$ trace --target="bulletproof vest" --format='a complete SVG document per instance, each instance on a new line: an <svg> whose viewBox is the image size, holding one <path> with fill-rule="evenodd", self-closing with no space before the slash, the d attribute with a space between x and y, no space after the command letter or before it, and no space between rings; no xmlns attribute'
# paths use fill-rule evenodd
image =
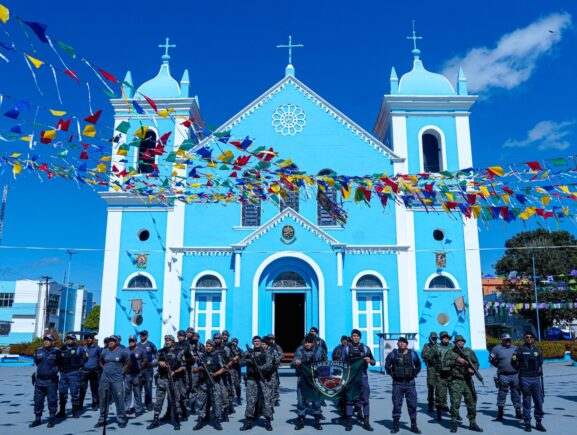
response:
<svg viewBox="0 0 577 435"><path fill-rule="evenodd" d="M173 371L181 367L181 362L179 356L179 350L174 348L169 349L164 347L159 353L159 361L166 361L172 372ZM166 370L159 366L159 371L162 376L167 376Z"/></svg>
<svg viewBox="0 0 577 435"><path fill-rule="evenodd" d="M62 360L61 361L61 368L62 372L66 373L78 370L80 369L84 360L82 353L84 349L77 345L71 346L73 347L63 346L61 349Z"/></svg>
<svg viewBox="0 0 577 435"><path fill-rule="evenodd" d="M205 353L203 360L209 372L213 373L217 371L221 368L219 357L219 355L214 351L209 353Z"/></svg>
<svg viewBox="0 0 577 435"><path fill-rule="evenodd" d="M437 351L439 355L439 361L438 359L439 368L441 371L450 372L450 368L445 362L445 356L447 352L451 349L451 345L449 344L445 345L447 346L440 344L437 345Z"/></svg>
<svg viewBox="0 0 577 435"><path fill-rule="evenodd" d="M148 342L144 343L141 342L136 345L140 347L145 350L145 355L149 362L152 362L154 355L155 351L155 347L151 342L147 341Z"/></svg>
<svg viewBox="0 0 577 435"><path fill-rule="evenodd" d="M365 347L361 342L357 345L351 343L351 344L348 345L348 350L347 359L350 360L356 360L364 358L366 356Z"/></svg>
<svg viewBox="0 0 577 435"><path fill-rule="evenodd" d="M519 360L519 376L526 376L530 377L534 376L538 376L541 374L540 359L540 350L534 347L531 348L527 346L520 346L517 351L517 357Z"/></svg>
<svg viewBox="0 0 577 435"><path fill-rule="evenodd" d="M318 361L317 353L314 348L314 347L309 350L308 350L303 347L301 356L301 360L303 363L314 362Z"/></svg>
<svg viewBox="0 0 577 435"><path fill-rule="evenodd" d="M400 352L395 349L393 352L393 365L392 370L393 378L397 379L401 379L408 380L414 379L415 375L415 371L412 354L410 350L404 354Z"/></svg>
<svg viewBox="0 0 577 435"><path fill-rule="evenodd" d="M230 350L226 345L222 344L221 345L217 347L215 345L215 352L217 352L220 356L222 360L225 364L231 359L230 354Z"/></svg>
<svg viewBox="0 0 577 435"><path fill-rule="evenodd" d="M57 376L58 372L58 367L59 351L53 347L47 348L49 349L40 348L36 351L34 359L37 366L37 377L43 380L47 380Z"/></svg>
<svg viewBox="0 0 577 435"><path fill-rule="evenodd" d="M136 374L140 371L143 359L145 355L143 350L137 346L133 349L128 349L130 357L130 374Z"/></svg>
<svg viewBox="0 0 577 435"><path fill-rule="evenodd" d="M255 349L251 350L251 353L257 365L261 368L266 362L267 358L265 349L262 347ZM258 378L258 372L257 368L250 364L247 368L247 375ZM262 367L261 370L262 372Z"/></svg>

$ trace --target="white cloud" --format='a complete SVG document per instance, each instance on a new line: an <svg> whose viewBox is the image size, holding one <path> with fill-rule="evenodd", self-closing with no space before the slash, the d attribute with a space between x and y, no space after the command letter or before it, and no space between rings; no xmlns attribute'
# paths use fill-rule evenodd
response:
<svg viewBox="0 0 577 435"><path fill-rule="evenodd" d="M535 68L538 60L551 51L554 46L562 39L562 34L571 24L572 17L568 12L551 14L536 21L525 27L504 35L500 38L495 48L481 47L473 48L464 56L456 56L445 63L443 74L451 78L456 77L459 67L462 67L468 81L469 91L482 93L497 88L512 89L529 79Z"/></svg>
<svg viewBox="0 0 577 435"><path fill-rule="evenodd" d="M522 148L538 144L538 150L544 150L548 149L565 150L571 145L567 138L572 132L571 126L575 125L575 121L566 121L557 123L553 121L541 121L535 125L532 129L528 131L526 139L520 140L515 140L509 139L502 146L506 148Z"/></svg>

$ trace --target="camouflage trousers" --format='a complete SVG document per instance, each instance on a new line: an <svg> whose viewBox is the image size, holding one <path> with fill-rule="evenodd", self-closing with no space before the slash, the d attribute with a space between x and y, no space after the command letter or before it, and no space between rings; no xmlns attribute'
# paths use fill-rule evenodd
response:
<svg viewBox="0 0 577 435"><path fill-rule="evenodd" d="M451 401L451 417L452 421L457 421L459 414L459 410L462 398L463 398L467 409L467 416L470 422L475 422L476 416L476 407L477 397L474 385L472 380L467 381L455 379L449 385L449 389Z"/></svg>
<svg viewBox="0 0 577 435"><path fill-rule="evenodd" d="M436 373L435 398L435 403L436 407L447 407L447 395L451 378L442 376Z"/></svg>
<svg viewBox="0 0 577 435"><path fill-rule="evenodd" d="M212 408L212 414L217 418L222 418L222 398L221 396L222 390L221 386L222 382L218 377L215 381L215 387L212 386L209 381L203 381L198 383L197 403L198 409L198 418L203 418L209 415L209 408Z"/></svg>
<svg viewBox="0 0 577 435"><path fill-rule="evenodd" d="M438 380L438 376L436 371L434 367L427 367L427 382L428 396L427 401L429 407L433 407L435 403L436 391Z"/></svg>
<svg viewBox="0 0 577 435"><path fill-rule="evenodd" d="M265 419L272 417L273 411L272 389L270 385L270 381L266 381L247 379L246 384L246 402L245 417L253 419L259 417L256 413L257 404Z"/></svg>
<svg viewBox="0 0 577 435"><path fill-rule="evenodd" d="M189 394L189 400L191 404L191 406L196 407L198 407L198 399L200 384L199 378L199 374L195 372L191 373L190 381Z"/></svg>
<svg viewBox="0 0 577 435"><path fill-rule="evenodd" d="M272 376L271 381L272 397L273 403L279 400L280 400L280 379L278 373L278 371L275 371Z"/></svg>
<svg viewBox="0 0 577 435"><path fill-rule="evenodd" d="M241 375L240 368L233 367L231 370L231 378L234 391L237 398L241 398Z"/></svg>
<svg viewBox="0 0 577 435"><path fill-rule="evenodd" d="M186 395L185 384L183 379L179 378L174 379L174 392L169 391L169 380L165 378L159 377L158 380L156 392L156 398L154 406L154 411L155 415L160 414L163 406L166 395L168 394L168 407L172 406L172 401L174 399L179 418L181 417L181 402L185 399Z"/></svg>

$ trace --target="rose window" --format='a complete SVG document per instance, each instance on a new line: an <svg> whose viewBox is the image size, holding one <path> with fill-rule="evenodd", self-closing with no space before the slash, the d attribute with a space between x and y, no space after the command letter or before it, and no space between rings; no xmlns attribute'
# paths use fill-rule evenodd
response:
<svg viewBox="0 0 577 435"><path fill-rule="evenodd" d="M285 136L293 136L302 131L303 128L306 124L306 116L303 110L298 106L290 104L285 104L276 109L272 116L272 124L276 132L280 133Z"/></svg>

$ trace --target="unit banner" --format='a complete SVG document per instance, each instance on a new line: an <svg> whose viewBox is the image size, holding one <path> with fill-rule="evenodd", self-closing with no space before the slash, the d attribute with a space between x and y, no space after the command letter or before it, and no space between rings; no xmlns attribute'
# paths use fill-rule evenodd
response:
<svg viewBox="0 0 577 435"><path fill-rule="evenodd" d="M332 399L336 399L342 397L350 401L354 401L360 399L362 379L363 373L367 363L362 359L354 362L336 361L325 361L313 363L303 363L299 371L301 393L305 402L319 401L327 398Z"/></svg>

